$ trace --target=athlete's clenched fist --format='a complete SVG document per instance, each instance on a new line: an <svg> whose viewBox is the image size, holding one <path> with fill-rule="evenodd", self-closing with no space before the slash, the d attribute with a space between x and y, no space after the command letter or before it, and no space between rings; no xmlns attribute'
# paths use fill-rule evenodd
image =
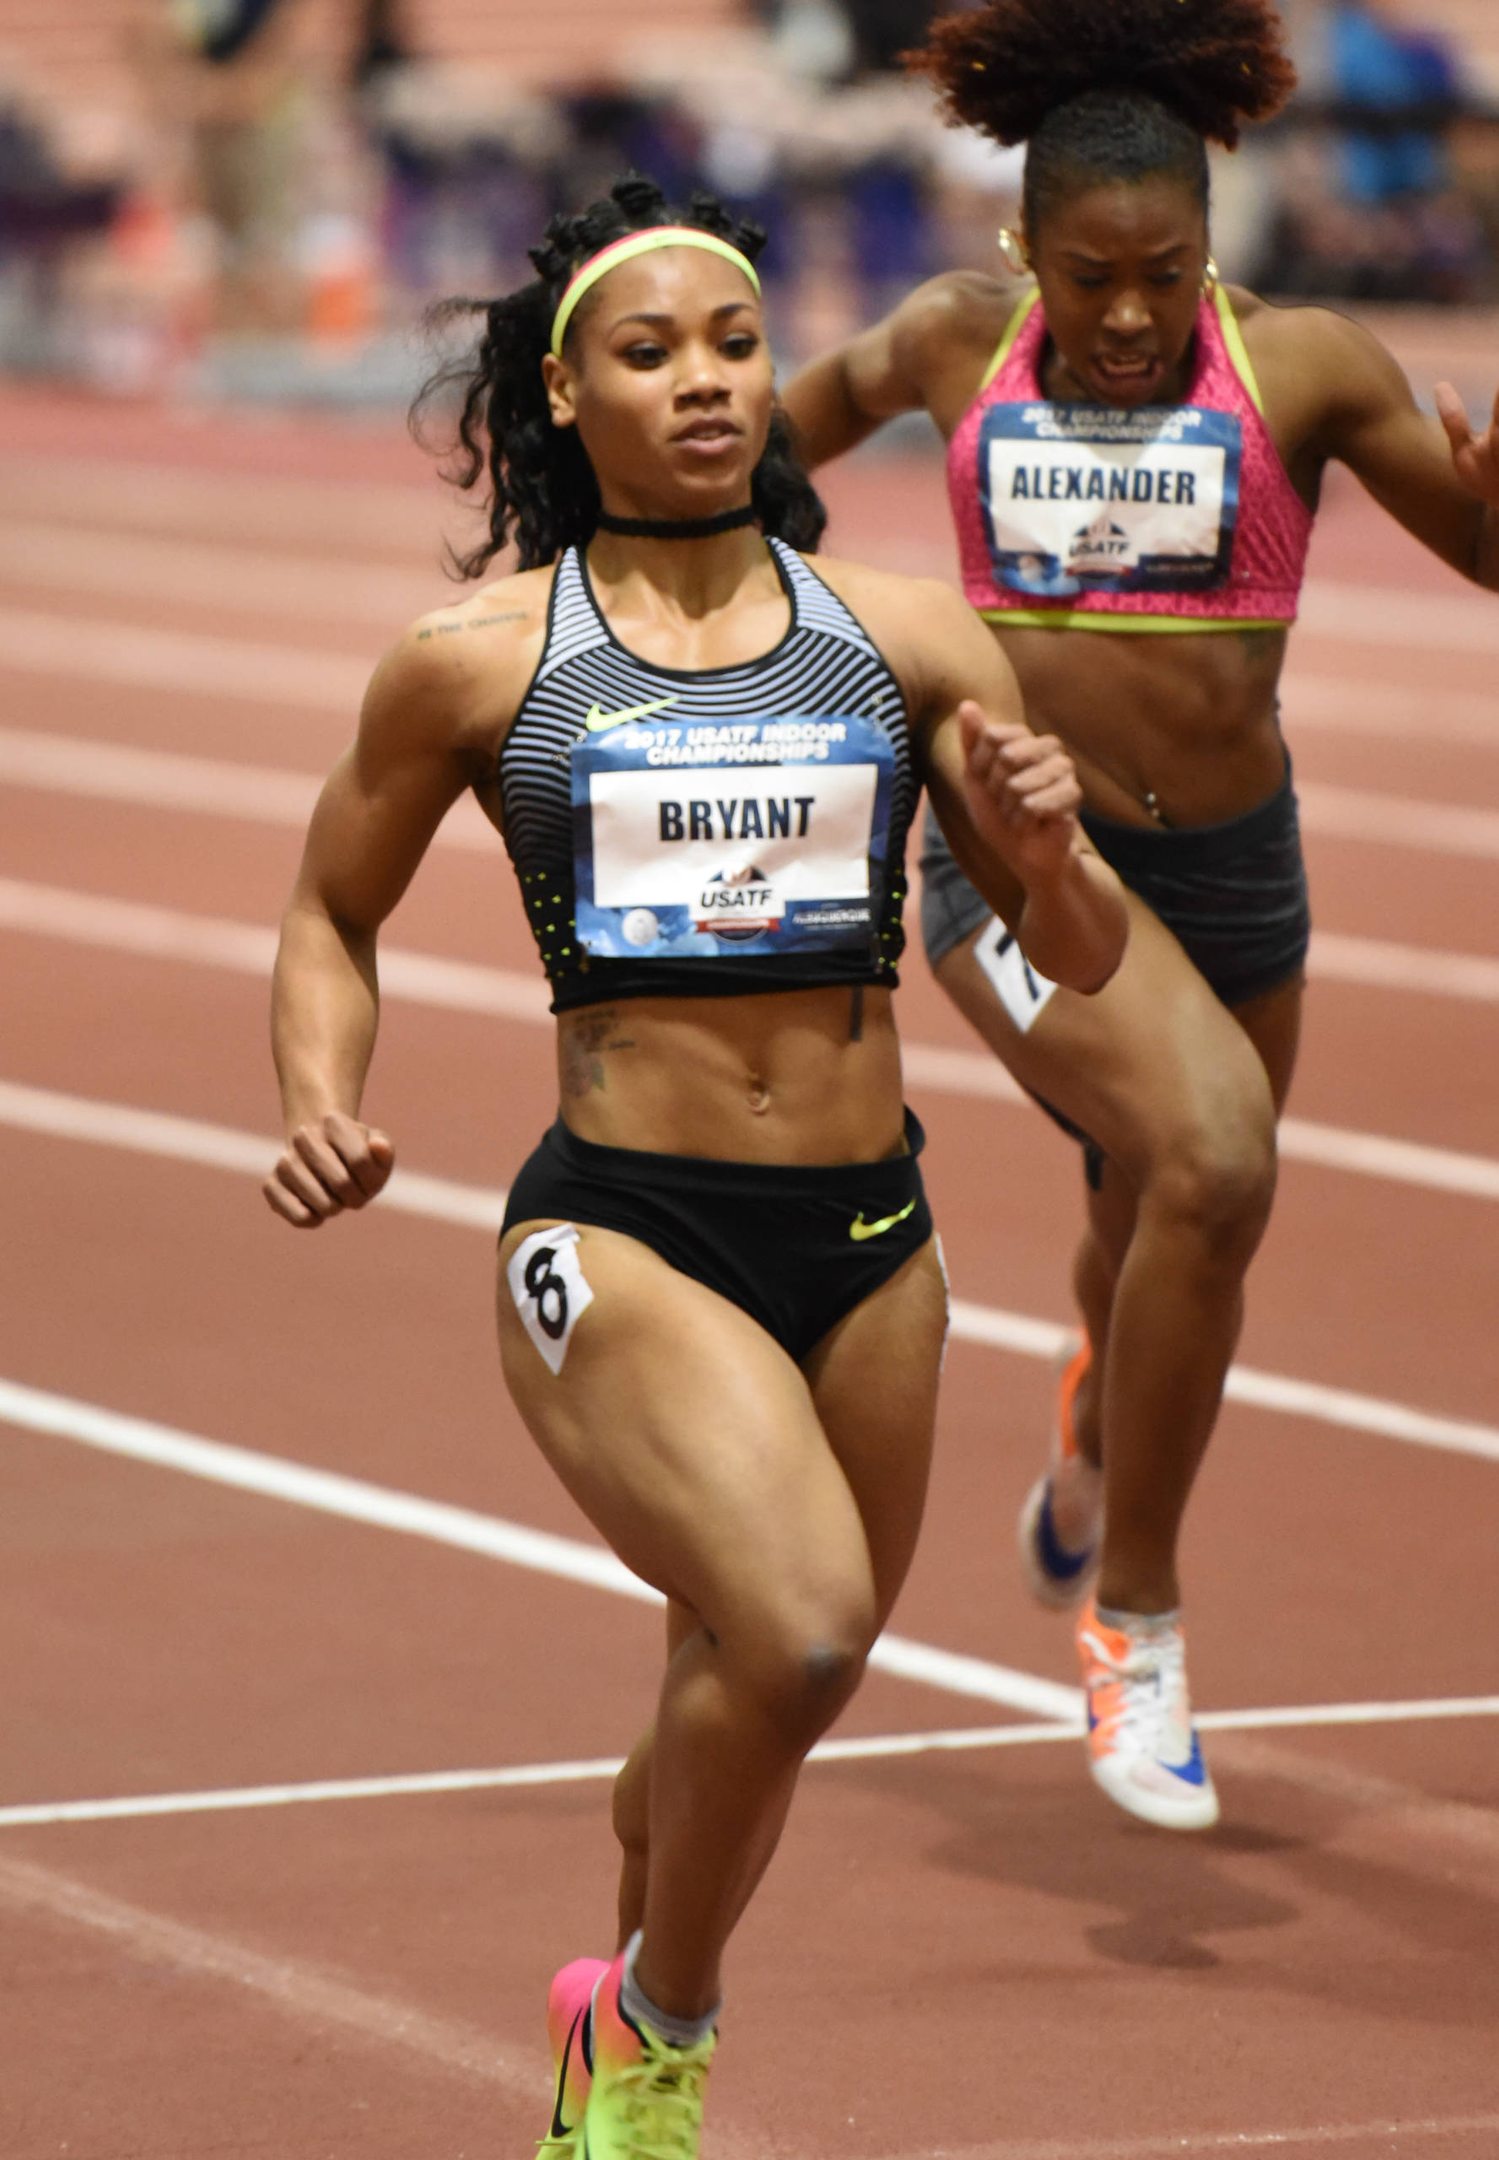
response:
<svg viewBox="0 0 1499 2160"><path fill-rule="evenodd" d="M318 1122L297 1126L262 1190L272 1210L295 1227L313 1228L344 1210L362 1208L382 1190L394 1165L394 1148L386 1134L340 1112L330 1112Z"/></svg>
<svg viewBox="0 0 1499 2160"><path fill-rule="evenodd" d="M1073 845L1076 812L1083 798L1071 758L1055 736L1037 736L1024 726L996 721L971 699L958 708L964 754L963 789L969 812L978 831L1020 875L1061 867Z"/></svg>

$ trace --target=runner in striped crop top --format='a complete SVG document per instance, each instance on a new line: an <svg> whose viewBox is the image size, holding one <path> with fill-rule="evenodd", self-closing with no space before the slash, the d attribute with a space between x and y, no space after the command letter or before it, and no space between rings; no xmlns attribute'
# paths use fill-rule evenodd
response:
<svg viewBox="0 0 1499 2160"><path fill-rule="evenodd" d="M1439 419L1422 415L1391 355L1359 325L1315 307L1277 308L1219 280L1209 252L1207 141L1233 146L1243 123L1272 115L1295 81L1267 0L987 0L936 25L923 60L950 118L1027 149L1022 230L999 236L1011 277L942 276L789 385L785 402L810 464L840 454L899 411L925 408L942 432L964 588L1016 669L1030 721L1068 744L1084 787L1083 826L1130 890L1131 945L1105 998L1083 1002L1027 969L931 823L922 860L922 926L930 963L957 1005L1019 1080L1085 1145L1089 1221L1074 1269L1084 1337L1063 1378L1051 1466L1030 1491L1020 1522L1021 1565L1034 1595L1052 1607L1084 1603L1077 1640L1092 1710L1089 1768L1109 1797L1150 1822L1188 1829L1214 1821L1218 1805L1192 1727L1183 1667L1176 1546L1191 1485L1213 1427L1242 1314L1243 1281L1272 1204L1276 1117L1293 1075L1309 924L1306 881L1277 693L1324 468L1341 460L1407 531L1480 586L1499 588L1499 422L1475 436L1453 390L1438 386Z"/></svg>
<svg viewBox="0 0 1499 2160"><path fill-rule="evenodd" d="M503 828L538 949L554 988L554 1011L654 995L701 998L834 984L895 986L903 942L904 850L919 787L901 688L858 620L792 548L774 538L768 546L791 612L785 635L769 652L732 668L688 672L650 664L621 644L600 609L583 550L565 550L551 585L545 648L498 760ZM764 886L693 866L704 845L723 846L769 875L798 843L814 841L826 810L813 799L824 777L839 786L866 769L875 779L872 853L866 894L832 891L795 900L779 934L764 927ZM575 806L583 791L617 790L644 754L667 779L652 806L657 855L664 826L688 879L680 891L646 887L652 866L606 857L591 832L580 890L575 871ZM798 873L806 880L823 860L803 844Z"/></svg>
<svg viewBox="0 0 1499 2160"><path fill-rule="evenodd" d="M1076 827L1077 776L1060 746L1025 729L1010 665L957 594L833 561L810 566L824 515L779 422L752 258L766 236L700 196L685 219L637 176L579 215L554 219L524 291L483 306L479 353L444 378L461 398L459 479L490 482L489 536L463 566L477 577L513 535L520 568L417 623L376 670L355 744L322 792L278 956L274 1034L289 1141L266 1190L282 1219L308 1228L375 1195L391 1168L391 1145L359 1117L376 1020L376 936L453 801L472 786L506 837L555 997L562 1114L513 1177L500 1241L501 1362L519 1416L603 1538L667 1600L667 1666L654 1723L620 1774L613 1811L623 1849L618 1930L557 1972L547 2011L559 2073L545 2159L695 2160L726 1940L774 1849L800 1761L851 1696L910 1564L925 1491L946 1322L946 1283L919 1169L922 1129L904 1108L893 1014L906 829L924 784L961 858L1037 964L1091 995L1118 967L1127 933L1122 887Z"/></svg>

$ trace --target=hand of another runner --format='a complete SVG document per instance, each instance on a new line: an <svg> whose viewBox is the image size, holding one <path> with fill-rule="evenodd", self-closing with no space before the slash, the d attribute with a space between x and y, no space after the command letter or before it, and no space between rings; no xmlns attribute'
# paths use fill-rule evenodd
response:
<svg viewBox="0 0 1499 2160"><path fill-rule="evenodd" d="M994 721L971 699L958 708L964 753L964 795L976 829L1022 879L1059 871L1071 852L1082 793L1071 758L1055 736L1037 736L1023 726Z"/></svg>
<svg viewBox="0 0 1499 2160"><path fill-rule="evenodd" d="M1463 401L1454 386L1445 382L1436 384L1434 394L1438 413L1449 440L1457 476L1471 493L1487 503L1499 505L1499 395L1496 399L1490 425L1479 435L1473 433Z"/></svg>
<svg viewBox="0 0 1499 2160"><path fill-rule="evenodd" d="M394 1166L394 1148L387 1135L343 1113L330 1112L319 1121L297 1127L262 1190L273 1211L295 1227L313 1228L346 1209L361 1209L382 1190Z"/></svg>

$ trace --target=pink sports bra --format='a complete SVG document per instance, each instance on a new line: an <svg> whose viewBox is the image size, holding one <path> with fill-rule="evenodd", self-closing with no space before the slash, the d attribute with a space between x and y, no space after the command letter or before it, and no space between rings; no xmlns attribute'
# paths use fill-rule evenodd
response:
<svg viewBox="0 0 1499 2160"><path fill-rule="evenodd" d="M967 599L988 619L1018 626L1149 632L1204 632L1276 627L1295 621L1314 519L1292 486L1266 425L1256 377L1226 293L1217 285L1198 310L1194 375L1182 405L1133 408L1049 402L1038 380L1047 326L1035 292L1020 301L981 390L950 441L946 468Z"/></svg>

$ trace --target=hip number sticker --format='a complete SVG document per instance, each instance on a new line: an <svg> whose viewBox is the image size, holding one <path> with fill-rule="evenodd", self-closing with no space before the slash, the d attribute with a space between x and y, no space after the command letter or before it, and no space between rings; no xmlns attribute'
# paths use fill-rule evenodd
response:
<svg viewBox="0 0 1499 2160"><path fill-rule="evenodd" d="M583 1273L579 1257L577 1225L566 1223L530 1234L511 1255L506 1268L507 1283L521 1321L538 1352L554 1375L561 1374L574 1326L595 1296Z"/></svg>

